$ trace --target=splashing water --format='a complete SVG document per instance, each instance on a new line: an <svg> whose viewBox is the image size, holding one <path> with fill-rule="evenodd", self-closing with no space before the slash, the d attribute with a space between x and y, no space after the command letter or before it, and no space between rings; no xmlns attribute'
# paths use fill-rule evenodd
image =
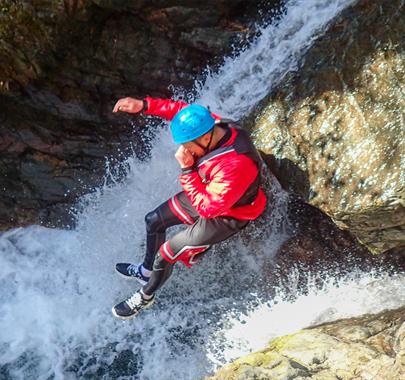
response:
<svg viewBox="0 0 405 380"><path fill-rule="evenodd" d="M167 131L163 129L156 138L150 161L144 162L131 158L124 164L129 168L126 180L103 188L81 200L77 227L73 231L53 230L35 226L15 229L1 234L0 240L0 378L22 379L129 378L154 379L194 379L203 377L232 358L262 346L268 338L321 321L399 306L405 283L404 277L388 277L357 273L356 278L349 279L339 288L327 282L323 290L314 291L293 301L284 301L281 288L272 302L265 286L268 274L264 274L260 262L268 260L285 237L286 224L283 220L283 195L279 194L279 203L272 212L274 217L270 235L258 241L254 251L239 236L217 248L192 270L177 266L172 277L159 294L155 306L134 320L123 322L112 317L110 310L112 305L130 295L138 287L131 281L126 282L114 273L114 263L122 261L142 261L144 246L144 215L181 188L176 180L178 171L173 155L175 150ZM223 116L237 119L255 105L286 72L296 68L298 58L310 45L330 20L354 1L340 0L331 4L322 0L288 2L284 16L276 24L265 27L256 42L236 58L227 60L219 72L211 75L200 89L198 102L211 105L213 110ZM383 285L391 289L392 299L380 291ZM352 297L341 304L342 294L346 297L349 289ZM308 303L313 306L308 313Z"/></svg>
<svg viewBox="0 0 405 380"><path fill-rule="evenodd" d="M261 302L245 315L236 314L229 310L223 317L222 322L224 327L215 333L215 337L208 346L208 354L212 361L222 365L218 359L228 362L250 351L255 351L264 348L270 339L295 332L303 327L308 327L339 319L352 317L369 313L377 313L387 309L393 309L403 305L405 298L403 287L405 283L405 276L397 275L391 276L374 272L367 274L357 272L339 280L339 286L336 286L335 280L327 277L321 289L314 284L318 278L308 278L308 294L298 295L293 302L286 302L282 290L278 288L278 294L268 302ZM294 273L289 273L290 278L294 278ZM265 330L264 326L272 326Z"/></svg>
<svg viewBox="0 0 405 380"><path fill-rule="evenodd" d="M197 103L210 106L211 110L222 116L237 120L247 114L249 110L268 94L270 90L279 83L286 73L297 69L299 60L316 39L329 22L346 7L353 4L356 0L337 0L328 2L321 0L292 0L287 3L284 16L280 21L266 27L250 48L242 52L235 58L227 58L218 73L211 74L204 83L199 86L201 92Z"/></svg>

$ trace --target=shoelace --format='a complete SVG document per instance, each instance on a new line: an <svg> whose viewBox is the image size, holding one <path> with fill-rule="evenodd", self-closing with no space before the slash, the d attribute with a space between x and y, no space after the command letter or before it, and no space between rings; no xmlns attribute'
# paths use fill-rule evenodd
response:
<svg viewBox="0 0 405 380"><path fill-rule="evenodd" d="M140 307L146 301L140 296L142 295L138 292L134 294L126 301L126 302L131 309L135 309Z"/></svg>
<svg viewBox="0 0 405 380"><path fill-rule="evenodd" d="M128 273L133 276L137 276L139 272L139 276L141 274L139 269L139 265L134 264L130 264L127 269Z"/></svg>

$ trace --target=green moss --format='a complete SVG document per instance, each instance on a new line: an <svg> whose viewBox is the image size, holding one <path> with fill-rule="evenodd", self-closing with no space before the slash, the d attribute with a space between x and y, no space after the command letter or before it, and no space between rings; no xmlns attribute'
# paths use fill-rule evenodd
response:
<svg viewBox="0 0 405 380"><path fill-rule="evenodd" d="M278 354L273 352L269 352L259 351L261 352L256 352L239 359L232 363L224 367L215 375L214 379L223 379L232 380L252 378L251 376L253 372L257 375L257 371L261 372L265 372L278 367L282 368L287 365L285 362L285 358Z"/></svg>
<svg viewBox="0 0 405 380"><path fill-rule="evenodd" d="M295 339L299 334L300 336L300 332L297 333L288 335L280 337L274 339L269 342L269 345L266 351L274 351L279 353L284 349L289 346L289 345L293 339Z"/></svg>
<svg viewBox="0 0 405 380"><path fill-rule="evenodd" d="M233 365L237 367L242 367L247 365L250 366L267 367L271 364L273 366L275 362L280 361L280 354L266 350L263 350L258 352L252 353L246 356L236 360Z"/></svg>

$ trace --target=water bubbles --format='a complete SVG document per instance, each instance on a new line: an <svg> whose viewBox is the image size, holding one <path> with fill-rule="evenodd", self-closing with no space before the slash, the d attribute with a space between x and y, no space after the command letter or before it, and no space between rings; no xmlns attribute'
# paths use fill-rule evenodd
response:
<svg viewBox="0 0 405 380"><path fill-rule="evenodd" d="M200 86L198 103L210 105L212 110L220 114L224 117L231 118L238 120L245 115L278 84L287 72L296 70L298 61L304 52L310 47L317 37L334 16L346 7L354 2L354 0L339 0L327 3L321 0L309 1L291 0L286 6L284 17L276 24L265 26L261 31L260 35L248 50L243 51L237 56L226 59L223 65L217 73L210 73L203 86ZM242 104L240 100L242 94L246 99Z"/></svg>
<svg viewBox="0 0 405 380"><path fill-rule="evenodd" d="M299 295L298 273L288 273L289 290L284 290L271 300L268 277L263 271L263 263L269 262L288 232L283 194L278 192L271 220L264 225L273 232L269 237L256 237L254 247L236 237L229 244L212 251L208 257L192 270L177 266L171 279L158 295L155 306L133 321L123 322L113 318L110 311L112 305L138 289L136 283L124 281L114 273L114 263L119 262L137 262L142 260L145 236L143 215L181 189L177 181L178 167L173 157L175 150L167 128L162 127L156 136L149 160L140 161L134 155L117 168L116 163L107 162L104 185L82 198L76 211L77 227L70 231L44 229L37 226L9 231L0 235L0 375L17 379L112 378L137 377L143 379L200 379L233 357L261 347L267 338L319 321L395 306L395 293L404 288L403 279L380 279L387 292L381 293L369 291L370 274L361 274L364 283L353 282L341 291L337 285L325 285L324 291L311 291L306 295ZM194 93L187 94L181 89L172 89L177 98L209 105L222 116L237 119L244 115L277 84L288 71L295 69L297 60L336 14L354 1L292 0L286 4L286 11L278 23L262 29L261 36L238 56L227 59L218 73L208 72L206 83L196 83ZM250 231L251 236L259 235L259 228Z"/></svg>
<svg viewBox="0 0 405 380"><path fill-rule="evenodd" d="M335 278L320 278L323 284L321 287L312 285L318 282L316 278L308 277L309 291L305 295L297 291L293 300L285 298L285 290L280 287L274 298L269 302L262 302L256 307L249 311L243 320L238 320L234 315L227 313L222 317L229 323L219 333L228 344L222 352L226 361L229 361L253 351L261 349L266 346L269 340L278 336L289 334L303 328L343 318L347 318L368 313L377 313L387 308L394 308L402 306L403 293L401 289L405 284L405 277L399 275L391 277L385 274L356 272L341 279L337 284ZM209 346L209 352L214 357L217 350L215 339ZM388 293L387 304L382 305L380 301L385 298ZM294 276L290 274L292 281Z"/></svg>

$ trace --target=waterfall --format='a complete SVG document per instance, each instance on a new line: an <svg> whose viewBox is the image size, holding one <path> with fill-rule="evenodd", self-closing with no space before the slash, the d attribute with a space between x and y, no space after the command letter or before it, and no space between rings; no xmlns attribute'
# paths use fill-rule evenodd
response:
<svg viewBox="0 0 405 380"><path fill-rule="evenodd" d="M0 234L0 379L140 378L145 379L197 379L207 375L221 365L264 344L268 339L312 324L400 306L405 282L405 276L387 276L369 273L358 273L341 280L339 288L332 279L326 280L323 289L312 287L310 292L291 301L283 298L283 289L275 287L269 290L260 263L269 259L286 236L282 218L283 197L280 189L280 201L273 211L275 222L270 236L256 242L257 250L252 251L248 243L238 236L217 248L190 270L177 264L171 279L159 293L154 306L131 321L116 320L111 313L111 307L138 289L137 285L116 275L114 268L115 262L136 262L142 260L145 242L144 215L180 189L177 179L178 169L174 156L175 148L164 126L155 139L150 161L140 161L133 157L126 160L127 175L125 180L107 185L80 199L77 228L69 231L33 226L11 230ZM195 83L198 90L197 102L211 107L212 111L236 120L245 114L290 70L296 70L299 58L339 12L355 1L351 0L293 0L287 2L285 12L279 20L262 28L261 34L251 46L233 58L228 58L217 73L209 73L204 83ZM292 285L296 274L292 270L289 274ZM107 172L106 177L113 180L115 174Z"/></svg>

